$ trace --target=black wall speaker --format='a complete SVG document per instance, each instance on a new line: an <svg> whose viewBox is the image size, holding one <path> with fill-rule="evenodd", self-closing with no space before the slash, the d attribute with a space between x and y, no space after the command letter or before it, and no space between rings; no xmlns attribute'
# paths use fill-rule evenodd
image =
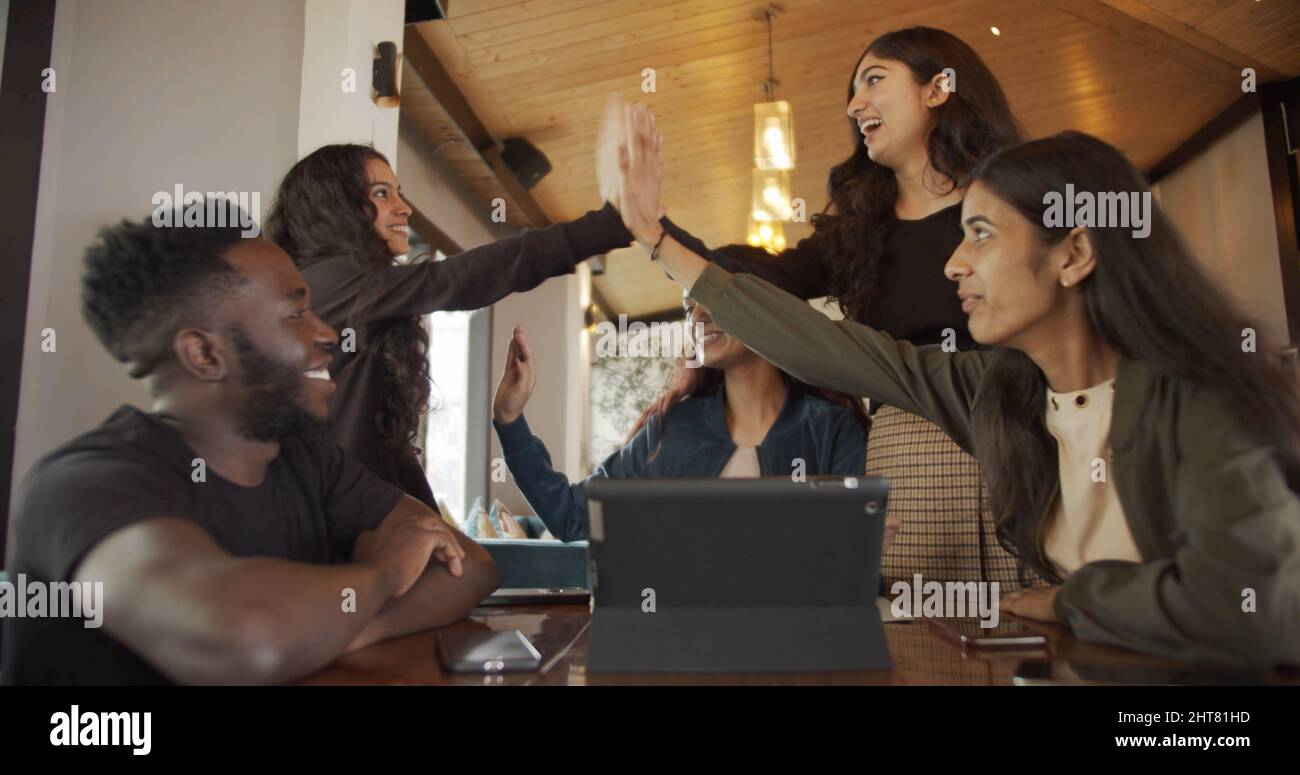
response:
<svg viewBox="0 0 1300 775"><path fill-rule="evenodd" d="M504 141L501 151L501 158L522 186L526 189L530 189L553 169L546 156L537 148L524 138L511 138Z"/></svg>
<svg viewBox="0 0 1300 775"><path fill-rule="evenodd" d="M405 7L404 23L409 24L432 20L445 19L445 12L441 3L436 0L406 0Z"/></svg>
<svg viewBox="0 0 1300 775"><path fill-rule="evenodd" d="M376 48L377 55L373 60L372 83L372 97L377 105L384 107L398 107L400 103L400 55L394 42L386 41L379 43Z"/></svg>

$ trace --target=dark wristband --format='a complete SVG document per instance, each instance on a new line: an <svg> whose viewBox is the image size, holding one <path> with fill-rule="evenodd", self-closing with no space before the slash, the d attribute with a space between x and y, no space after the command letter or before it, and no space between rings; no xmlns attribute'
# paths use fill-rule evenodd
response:
<svg viewBox="0 0 1300 775"><path fill-rule="evenodd" d="M660 247L663 241L668 235L666 228L662 232L660 237L653 247L650 256L650 260L653 261L657 260Z"/></svg>

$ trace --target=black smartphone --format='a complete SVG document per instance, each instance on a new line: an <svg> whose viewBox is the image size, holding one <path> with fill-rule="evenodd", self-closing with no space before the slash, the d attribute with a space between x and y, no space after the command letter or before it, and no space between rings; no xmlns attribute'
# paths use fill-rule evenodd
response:
<svg viewBox="0 0 1300 775"><path fill-rule="evenodd" d="M561 588L500 588L479 604L483 606L512 605L552 604L588 603L590 595L589 589L578 587L565 587Z"/></svg>
<svg viewBox="0 0 1300 775"><path fill-rule="evenodd" d="M1045 649L1047 645L1047 636L1035 631L1018 621L1004 618L995 627L989 628L982 627L978 619L927 619L931 626L935 627L940 635L966 648L987 649Z"/></svg>
<svg viewBox="0 0 1300 775"><path fill-rule="evenodd" d="M437 633L437 649L440 661L448 671L458 673L498 673L512 671L535 671L541 666L541 654L520 631L454 630Z"/></svg>
<svg viewBox="0 0 1300 775"><path fill-rule="evenodd" d="M1012 679L1014 685L1022 686L1045 685L1052 685L1071 682L1059 675L1053 663L1045 660L1029 660L1018 663Z"/></svg>

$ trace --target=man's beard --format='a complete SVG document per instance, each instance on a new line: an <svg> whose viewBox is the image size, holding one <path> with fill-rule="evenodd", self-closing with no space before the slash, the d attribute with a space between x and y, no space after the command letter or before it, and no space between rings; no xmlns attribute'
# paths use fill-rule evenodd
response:
<svg viewBox="0 0 1300 775"><path fill-rule="evenodd" d="M230 334L239 362L241 383L248 393L239 422L238 432L245 438L259 442L278 441L290 436L319 431L328 426L328 422L320 419L301 407L299 403L303 390L303 370L296 365L285 364L267 356L257 349L241 328L237 326L231 329Z"/></svg>

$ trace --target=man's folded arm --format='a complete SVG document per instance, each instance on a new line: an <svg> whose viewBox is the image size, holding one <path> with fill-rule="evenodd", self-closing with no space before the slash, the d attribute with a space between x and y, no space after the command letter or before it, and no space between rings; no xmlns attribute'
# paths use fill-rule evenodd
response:
<svg viewBox="0 0 1300 775"><path fill-rule="evenodd" d="M135 522L111 533L88 550L72 575L74 580L104 582L104 630L172 680L181 683L273 683L304 676L334 661L391 599L400 580L390 568L368 562L319 565L262 557L238 558L225 551L201 528L187 519L164 517ZM343 590L355 591L355 611L344 611Z"/></svg>
<svg viewBox="0 0 1300 775"><path fill-rule="evenodd" d="M452 576L444 564L432 558L414 586L404 595L391 598L346 647L349 651L387 639L448 624L462 618L498 587L499 574L490 556L484 548L452 526L447 526L465 552L462 576ZM411 496L403 496L384 521L408 519L433 514L429 508ZM360 533L355 541L352 558L354 562L366 563L373 561L378 531L381 527Z"/></svg>

